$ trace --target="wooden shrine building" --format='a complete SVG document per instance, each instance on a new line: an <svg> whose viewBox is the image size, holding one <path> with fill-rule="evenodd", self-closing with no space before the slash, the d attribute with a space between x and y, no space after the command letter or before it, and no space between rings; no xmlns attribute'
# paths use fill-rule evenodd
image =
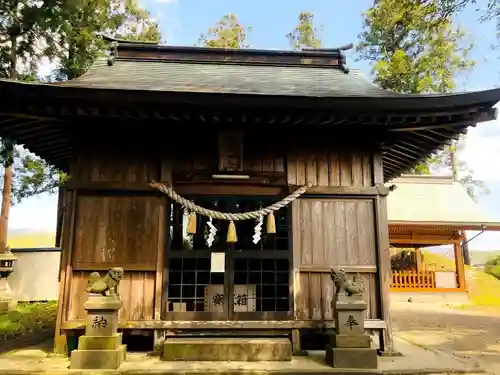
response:
<svg viewBox="0 0 500 375"><path fill-rule="evenodd" d="M385 182L395 178L475 123L496 119L495 105L500 99L500 90L442 95L404 95L377 88L358 71L348 69L341 49L292 51L232 50L166 46L143 43L114 41L110 59L97 61L82 77L66 82L46 84L0 81L0 137L8 137L71 175L60 198L62 262L56 339L83 327L85 291L88 273L120 266L126 271L119 289L124 305L120 311L120 328L154 333L156 338L188 332L233 335L288 335L298 350L301 338L333 325L331 267L343 267L350 275L360 273L366 287L366 328L380 332L381 350L392 350L389 298L391 275ZM296 191L296 199L273 213L234 222L194 212L158 189L175 193L201 208L226 213L259 212Z"/></svg>
<svg viewBox="0 0 500 375"><path fill-rule="evenodd" d="M404 175L390 182L397 187L388 197L389 240L392 249L411 250L403 254L397 250L399 263L393 258L393 275L391 290L399 295L392 295L397 300L406 300L410 294L413 298L420 293L431 293L449 299L462 300L467 299L467 290L463 247L471 238L467 239L466 231L476 231L480 232L500 230L500 222L495 222L483 213L459 182L454 182L451 176L428 176ZM422 249L427 247L429 252L439 245L443 251L435 258L438 262L426 261ZM407 261L400 259L402 254Z"/></svg>

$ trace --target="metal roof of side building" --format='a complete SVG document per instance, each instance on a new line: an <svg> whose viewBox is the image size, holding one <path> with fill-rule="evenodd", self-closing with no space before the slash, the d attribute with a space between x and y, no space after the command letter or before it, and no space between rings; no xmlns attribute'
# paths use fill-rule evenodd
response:
<svg viewBox="0 0 500 375"><path fill-rule="evenodd" d="M390 193L387 200L388 208L388 219L390 225L429 227L449 227L466 230L500 230L500 222L494 220L484 213L469 195L460 183L455 181L449 176L404 175L390 182L395 185L396 189Z"/></svg>

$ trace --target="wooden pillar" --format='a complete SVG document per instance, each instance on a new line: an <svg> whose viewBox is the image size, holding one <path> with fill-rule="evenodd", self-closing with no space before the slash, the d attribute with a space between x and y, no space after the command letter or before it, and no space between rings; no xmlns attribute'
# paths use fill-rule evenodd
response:
<svg viewBox="0 0 500 375"><path fill-rule="evenodd" d="M57 354L68 355L67 341L66 336L62 331L62 326L68 309L71 279L72 275L72 254L74 238L74 232L77 197L77 190L66 190L64 196L65 201L64 205L65 211L63 216L63 220L61 238L61 261L59 278L60 282L59 287L58 306L54 342L54 352Z"/></svg>
<svg viewBox="0 0 500 375"><path fill-rule="evenodd" d="M457 276L458 286L459 289L463 289L465 292L467 289L465 278L465 274L464 259L463 257L461 241L457 240L454 244L455 259Z"/></svg>
<svg viewBox="0 0 500 375"><path fill-rule="evenodd" d="M168 266L166 262L167 252L169 247L170 215L170 199L165 196L159 211L157 261L155 286L154 309L154 320L161 320L167 309L168 292L167 288L168 276ZM165 156L160 158L161 165L160 168L160 181L170 183L172 183L172 164L169 157ZM154 330L154 347L155 351L160 349L166 338L166 330Z"/></svg>
<svg viewBox="0 0 500 375"><path fill-rule="evenodd" d="M13 165L8 165L4 167L4 177L3 186L2 201L0 211L0 253L11 252L8 248L8 243L7 239L8 235L8 227L12 196L13 170ZM14 152L12 147L10 152Z"/></svg>
<svg viewBox="0 0 500 375"><path fill-rule="evenodd" d="M421 256L422 258L421 249L422 248L415 248L416 266L416 270L418 275L418 272L422 271L423 267L422 266L422 261Z"/></svg>
<svg viewBox="0 0 500 375"><path fill-rule="evenodd" d="M299 205L299 201L297 200L291 203L291 208L292 212L290 225L292 229L291 233L292 237L292 277L293 299L294 319L297 320L304 319L303 312L298 306L302 298L301 295L301 291L300 272L299 268L301 261L301 250L300 245L297 241L293 241L293 237L299 227L299 222L300 218L298 214ZM302 355L306 353L302 349L300 337L300 329L292 329L292 349L294 355Z"/></svg>
<svg viewBox="0 0 500 375"><path fill-rule="evenodd" d="M168 269L165 264L166 254L168 247L170 224L170 211L169 198L165 195L159 211L157 259L154 304L154 320L160 320L162 319L165 308L167 296L164 287L166 285L168 274ZM172 170L170 158L164 156L160 158L160 173L159 180L166 183L172 183Z"/></svg>
<svg viewBox="0 0 500 375"><path fill-rule="evenodd" d="M66 195L67 197L66 191L63 187L59 187L58 192L57 220L56 236L55 241L55 246L61 248L63 232L63 225L66 209L66 200L67 202ZM62 269L64 265L64 251L61 249L60 254L60 261L58 275L58 282L61 283Z"/></svg>
<svg viewBox="0 0 500 375"><path fill-rule="evenodd" d="M55 246L60 248L61 244L62 221L64 210L64 203L65 201L64 196L65 190L63 187L59 187L58 190L58 195L57 214L56 231L55 242Z"/></svg>
<svg viewBox="0 0 500 375"><path fill-rule="evenodd" d="M461 235L462 239L461 245L464 262L465 265L471 265L472 262L471 261L470 254L468 246L466 231L461 231Z"/></svg>
<svg viewBox="0 0 500 375"><path fill-rule="evenodd" d="M386 354L391 355L394 351L392 328L390 309L390 285L392 278L392 274L390 258L389 236L387 210L387 197L380 195L375 198L374 207L375 217L377 265L378 293L378 303L380 318L386 322L386 328L381 331L379 335L379 343L380 347L379 352L382 355ZM380 186L383 182L383 174L382 151L376 150L373 156L373 182L375 186Z"/></svg>

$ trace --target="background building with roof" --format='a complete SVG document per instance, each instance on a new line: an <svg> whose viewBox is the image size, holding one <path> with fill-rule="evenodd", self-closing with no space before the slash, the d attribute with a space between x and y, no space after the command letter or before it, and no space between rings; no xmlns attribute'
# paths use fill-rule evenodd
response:
<svg viewBox="0 0 500 375"><path fill-rule="evenodd" d="M467 239L466 231L477 231L500 230L500 222L495 222L482 212L460 183L453 181L451 176L404 175L390 182L397 186L388 196L388 217L390 242L392 249L392 267L393 277L391 287L394 299L403 300L418 293L436 293L448 299L462 300L466 296L467 288L464 261L464 248L471 239ZM425 257L422 248L430 248ZM433 260L430 254L433 252L439 255Z"/></svg>

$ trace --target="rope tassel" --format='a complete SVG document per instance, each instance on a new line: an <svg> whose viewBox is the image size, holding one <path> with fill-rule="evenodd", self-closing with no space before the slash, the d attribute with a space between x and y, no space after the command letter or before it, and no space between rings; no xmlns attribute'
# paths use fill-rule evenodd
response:
<svg viewBox="0 0 500 375"><path fill-rule="evenodd" d="M266 230L267 234L275 234L276 232L276 226L274 214L271 211L271 213L267 215Z"/></svg>
<svg viewBox="0 0 500 375"><path fill-rule="evenodd" d="M196 234L197 230L197 219L196 214L195 212L191 212L188 219L188 224L187 233L190 234Z"/></svg>
<svg viewBox="0 0 500 375"><path fill-rule="evenodd" d="M238 240L235 225L233 220L230 220L227 233L227 242L230 243L236 243Z"/></svg>

